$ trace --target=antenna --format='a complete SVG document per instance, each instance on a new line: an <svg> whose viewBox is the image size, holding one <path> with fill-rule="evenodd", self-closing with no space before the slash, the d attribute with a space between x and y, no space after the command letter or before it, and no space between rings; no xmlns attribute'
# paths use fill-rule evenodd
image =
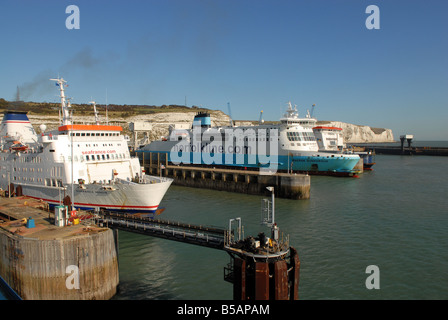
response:
<svg viewBox="0 0 448 320"><path fill-rule="evenodd" d="M108 108L107 95L108 91L107 93L107 87L106 89L106 124L108 124Z"/></svg>
<svg viewBox="0 0 448 320"><path fill-rule="evenodd" d="M232 119L231 112L230 104L229 102L227 103L229 115L230 126L233 127L234 127L234 124Z"/></svg>
<svg viewBox="0 0 448 320"><path fill-rule="evenodd" d="M96 125L99 125L99 120L98 113L96 107L96 103L95 101L91 101L88 103L93 104L94 110L95 121Z"/></svg>
<svg viewBox="0 0 448 320"><path fill-rule="evenodd" d="M264 121L262 118L263 114L263 110L261 110L260 114L259 123L260 125L265 122Z"/></svg>
<svg viewBox="0 0 448 320"><path fill-rule="evenodd" d="M314 110L315 104L313 104L312 107L310 117L312 118Z"/></svg>

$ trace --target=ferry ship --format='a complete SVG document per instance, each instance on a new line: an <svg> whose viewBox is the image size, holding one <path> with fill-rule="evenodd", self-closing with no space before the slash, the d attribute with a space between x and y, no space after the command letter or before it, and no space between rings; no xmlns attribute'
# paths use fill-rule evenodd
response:
<svg viewBox="0 0 448 320"><path fill-rule="evenodd" d="M130 156L127 141L123 135L121 126L100 124L94 103L96 124L74 124L69 111L70 102L65 96L66 81L62 78L53 79L60 90L62 121L56 130L45 132L46 125L39 126L42 132L39 136L31 125L26 112L6 111L0 127L0 187L8 192L43 200L52 205L66 204L78 209L95 209L102 208L114 211L149 213L155 213L173 180L169 178L146 175L137 158Z"/></svg>
<svg viewBox="0 0 448 320"><path fill-rule="evenodd" d="M171 128L168 137L158 141L154 141L135 151L140 152L166 153L170 163L185 165L206 165L250 169L257 168L261 171L307 172L311 174L340 175L351 174L354 167L360 159L358 155L320 152L312 128L316 125L316 120L308 115L300 119L296 107L294 109L289 101L288 109L278 124L267 124L260 118L258 125L234 127L232 121L230 126L220 127L211 127L210 114L201 112L195 116L191 129L185 130Z"/></svg>

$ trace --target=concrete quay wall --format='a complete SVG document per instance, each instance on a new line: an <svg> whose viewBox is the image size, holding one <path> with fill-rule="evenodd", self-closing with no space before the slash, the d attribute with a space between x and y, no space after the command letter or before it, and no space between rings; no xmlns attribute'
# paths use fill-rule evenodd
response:
<svg viewBox="0 0 448 320"><path fill-rule="evenodd" d="M292 174L278 173L270 175L261 174L257 172L251 171L220 169L211 169L191 167L166 166L162 171L162 175L173 178L174 180L173 184L183 186L233 192L256 195L265 195L270 196L271 192L266 189L269 185L274 187L276 197L292 199L298 200L310 198L310 176L303 174Z"/></svg>
<svg viewBox="0 0 448 320"><path fill-rule="evenodd" d="M66 239L42 240L14 235L0 228L0 273L3 278L18 294L23 300L102 300L109 299L115 295L119 281L117 252L113 232L109 229L93 234L71 237ZM79 286L77 289L75 278L79 279Z"/></svg>

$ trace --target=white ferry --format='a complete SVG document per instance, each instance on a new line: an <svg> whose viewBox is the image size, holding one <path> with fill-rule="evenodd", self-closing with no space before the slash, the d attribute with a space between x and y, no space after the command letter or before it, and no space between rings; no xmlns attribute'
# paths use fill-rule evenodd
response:
<svg viewBox="0 0 448 320"><path fill-rule="evenodd" d="M151 213L155 212L173 180L168 178L146 175L137 158L131 158L128 147L127 141L121 133L121 126L101 125L98 120L95 106L95 124L74 124L69 115L70 102L66 99L64 91L67 82L63 78L53 79L60 90L62 118L61 124L56 130L45 132L46 126L41 124L42 135L36 134L25 112L6 111L0 128L0 187L8 192L44 200L51 205L68 204L75 208L86 209L104 208L108 210L132 212Z"/></svg>
<svg viewBox="0 0 448 320"><path fill-rule="evenodd" d="M320 152L313 130L317 120L308 115L304 118L299 118L297 110L289 103L288 109L278 124L267 124L260 120L258 125L236 127L232 126L222 127L212 127L209 113L199 113L195 116L191 130L171 129L168 137L158 141L154 141L140 148L136 152L145 152L164 153L168 154L168 161L176 164L225 166L246 168L271 169L292 172L307 172L315 174L342 175L351 174L354 167L360 159L358 155Z"/></svg>

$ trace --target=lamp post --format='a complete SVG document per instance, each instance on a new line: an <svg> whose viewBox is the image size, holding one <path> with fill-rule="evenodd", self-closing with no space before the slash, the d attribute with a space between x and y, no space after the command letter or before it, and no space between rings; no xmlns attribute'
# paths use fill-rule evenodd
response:
<svg viewBox="0 0 448 320"><path fill-rule="evenodd" d="M276 241L278 241L279 235L278 228L275 222L275 199L274 188L275 187L269 186L265 188L270 191L271 191L272 197L272 219L271 226L272 238Z"/></svg>

